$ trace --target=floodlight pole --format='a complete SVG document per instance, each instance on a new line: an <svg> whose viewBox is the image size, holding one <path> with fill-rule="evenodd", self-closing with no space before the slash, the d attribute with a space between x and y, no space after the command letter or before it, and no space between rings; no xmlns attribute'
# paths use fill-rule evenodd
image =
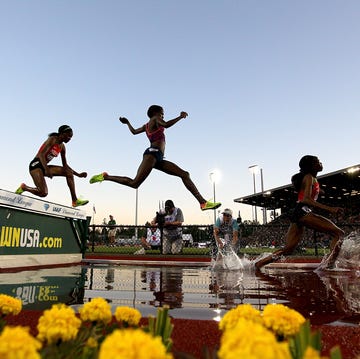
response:
<svg viewBox="0 0 360 359"><path fill-rule="evenodd" d="M253 179L253 184L254 196L256 193L256 181L255 177L256 173L258 170L259 166L257 165L253 165L248 167L249 171L252 173ZM253 216L253 222L255 218L255 220L256 224L257 222L257 207L255 204L254 209L255 217L254 219L254 213Z"/></svg>
<svg viewBox="0 0 360 359"><path fill-rule="evenodd" d="M253 172L253 180L254 196L256 193L256 187L255 172ZM255 223L257 223L257 208L256 203L254 207Z"/></svg>
<svg viewBox="0 0 360 359"><path fill-rule="evenodd" d="M212 181L213 187L213 202L216 202L216 186L217 174L215 171L210 173L210 180ZM216 209L213 210L214 218L214 226L216 222Z"/></svg>
<svg viewBox="0 0 360 359"><path fill-rule="evenodd" d="M136 188L135 203L135 235L137 241L138 238L138 229L137 224L138 226L138 188Z"/></svg>
<svg viewBox="0 0 360 359"><path fill-rule="evenodd" d="M264 187L263 174L263 170L264 169L260 168L261 182L261 190L263 197L264 195ZM263 224L266 224L267 222L267 214L266 207L264 207L262 208L263 214Z"/></svg>

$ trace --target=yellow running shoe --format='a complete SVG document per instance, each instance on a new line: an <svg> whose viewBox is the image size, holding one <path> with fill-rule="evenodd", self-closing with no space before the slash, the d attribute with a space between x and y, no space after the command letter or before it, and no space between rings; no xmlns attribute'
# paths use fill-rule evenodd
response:
<svg viewBox="0 0 360 359"><path fill-rule="evenodd" d="M86 200L77 199L77 200L72 202L72 207L76 207L81 206L88 204L88 202L90 201Z"/></svg>
<svg viewBox="0 0 360 359"><path fill-rule="evenodd" d="M91 184L104 181L104 176L108 174L105 172L102 173L97 175L92 176L89 181L90 183Z"/></svg>
<svg viewBox="0 0 360 359"><path fill-rule="evenodd" d="M26 185L23 183L21 183L21 184L15 192L17 194L22 194L24 192L24 188L22 188Z"/></svg>
<svg viewBox="0 0 360 359"><path fill-rule="evenodd" d="M212 202L208 201L206 202L201 204L200 206L202 211L213 209L216 209L220 207L221 205L221 203L219 202Z"/></svg>

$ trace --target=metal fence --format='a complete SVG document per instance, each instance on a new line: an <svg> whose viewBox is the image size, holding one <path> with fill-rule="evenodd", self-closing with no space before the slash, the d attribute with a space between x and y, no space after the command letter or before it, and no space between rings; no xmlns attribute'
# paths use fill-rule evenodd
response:
<svg viewBox="0 0 360 359"><path fill-rule="evenodd" d="M151 249L142 250L141 238L146 236L147 227L143 226L121 225L112 226L111 228L107 225L89 225L89 240L87 244L87 253L108 253L128 255L137 254L162 254L161 248L157 250ZM240 254L250 254L254 255L263 253L265 251L271 251L285 244L285 236L288 229L288 224L270 224L263 225L241 225L239 233L239 242L236 250ZM182 227L182 240L183 246L180 255L189 255L214 256L217 251L212 225L187 225ZM331 238L327 235L306 229L302 240L294 254L323 255L328 249ZM346 235L352 232L360 230L360 223L340 223L339 226L344 230ZM111 242L109 234L110 228L116 232Z"/></svg>
<svg viewBox="0 0 360 359"><path fill-rule="evenodd" d="M89 240L86 251L100 253L135 254L143 248L141 239L146 237L148 227L143 226L121 225L117 225L110 227L107 225L89 225ZM213 225L190 225L188 226L182 226L182 249L181 254L192 254L209 256L214 249L215 245L213 234ZM144 253L155 254L161 254L161 248L157 250L151 249L146 249ZM115 231L115 238L111 238L110 233L111 229Z"/></svg>

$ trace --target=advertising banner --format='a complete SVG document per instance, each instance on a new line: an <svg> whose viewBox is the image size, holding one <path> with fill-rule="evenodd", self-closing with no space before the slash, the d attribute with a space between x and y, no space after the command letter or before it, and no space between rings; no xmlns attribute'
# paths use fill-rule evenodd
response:
<svg viewBox="0 0 360 359"><path fill-rule="evenodd" d="M86 219L86 212L77 208L69 207L64 206L46 201L39 199L22 195L18 195L14 193L0 189L0 205L15 207L33 212L37 212L42 213L48 215L65 217L79 219Z"/></svg>
<svg viewBox="0 0 360 359"><path fill-rule="evenodd" d="M60 303L64 303L68 305L79 304L83 303L85 279L86 270L79 266L65 267L61 268L41 269L34 271L24 271L16 273L0 273L0 293L5 294L21 299L24 310L42 310L50 308L53 304Z"/></svg>
<svg viewBox="0 0 360 359"><path fill-rule="evenodd" d="M35 213L17 210L12 208L0 207L0 255L43 254L77 253L81 252L81 240L76 221L64 218L47 216Z"/></svg>
<svg viewBox="0 0 360 359"><path fill-rule="evenodd" d="M70 263L78 263L84 253L88 236L88 221L90 217L86 217L85 212L29 197L12 193L0 189L0 269Z"/></svg>

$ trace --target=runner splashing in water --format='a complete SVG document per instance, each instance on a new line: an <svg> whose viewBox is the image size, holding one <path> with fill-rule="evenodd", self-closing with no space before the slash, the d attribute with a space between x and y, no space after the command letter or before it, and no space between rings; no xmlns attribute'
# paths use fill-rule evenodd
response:
<svg viewBox="0 0 360 359"><path fill-rule="evenodd" d="M320 215L313 213L312 208L317 208L335 214L339 213L342 209L338 207L332 207L316 202L320 191L320 186L316 177L318 172L322 171L323 167L322 164L316 156L307 155L302 157L299 163L300 171L292 177L292 182L298 194L298 200L296 206L289 214L291 222L290 226L286 235L286 242L285 247L276 251L270 256L264 258L255 263L255 267L259 268L278 259L282 255L288 255L292 253L301 240L304 233L305 227L320 232L329 234L332 238L330 246L331 252L326 259L326 267L330 269L334 267L337 256L339 253L344 232L330 220Z"/></svg>

